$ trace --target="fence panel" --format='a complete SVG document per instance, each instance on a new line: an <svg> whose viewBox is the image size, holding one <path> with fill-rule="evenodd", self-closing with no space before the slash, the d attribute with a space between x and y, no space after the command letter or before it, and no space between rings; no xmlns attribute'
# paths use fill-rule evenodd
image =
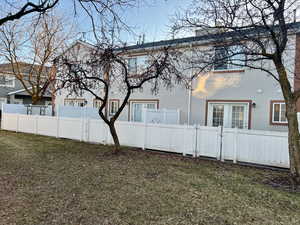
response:
<svg viewBox="0 0 300 225"><path fill-rule="evenodd" d="M58 134L57 135L58 129L58 119L57 117L39 116L37 118L36 116L37 122L37 133L39 134L48 136L52 136L56 137Z"/></svg>
<svg viewBox="0 0 300 225"><path fill-rule="evenodd" d="M123 145L135 147L145 148L144 147L145 124L143 123L124 122L122 121L116 123L116 128L119 138L120 144ZM111 139L111 136L109 132L109 136Z"/></svg>
<svg viewBox="0 0 300 225"><path fill-rule="evenodd" d="M220 156L220 149L221 145L220 140L221 142L220 132L220 128L215 127L211 127L199 126L201 127L197 127L197 156L202 156L206 157L219 158Z"/></svg>
<svg viewBox="0 0 300 225"><path fill-rule="evenodd" d="M83 121L82 119L68 118L60 118L59 121L59 130L58 128L59 135L58 135L59 137L73 139L78 140L82 140L83 138Z"/></svg>
<svg viewBox="0 0 300 225"><path fill-rule="evenodd" d="M18 123L18 128L20 132L29 133L36 133L36 118L35 116L25 115L17 115L19 116Z"/></svg>
<svg viewBox="0 0 300 225"><path fill-rule="evenodd" d="M184 136L184 126L172 125L151 124L147 124L147 126L146 145L145 143L146 148L165 151L173 152L178 153L183 153L184 146L182 140Z"/></svg>
<svg viewBox="0 0 300 225"><path fill-rule="evenodd" d="M237 160L243 162L255 163L257 164L280 167L289 168L289 163L288 142L287 133L280 132L258 131L249 131L239 130L238 134L237 143Z"/></svg>
<svg viewBox="0 0 300 225"><path fill-rule="evenodd" d="M5 130L16 131L18 131L18 114L14 114L4 113L2 115L1 128Z"/></svg>
<svg viewBox="0 0 300 225"><path fill-rule="evenodd" d="M88 125L88 134L87 141L98 143L106 144L107 136L108 129L106 124L102 121L101 120L97 120L91 119L93 120L87 120Z"/></svg>

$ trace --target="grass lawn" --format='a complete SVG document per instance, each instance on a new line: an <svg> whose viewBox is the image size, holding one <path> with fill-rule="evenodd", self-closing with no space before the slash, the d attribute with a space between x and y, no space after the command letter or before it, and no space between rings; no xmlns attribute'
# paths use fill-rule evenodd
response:
<svg viewBox="0 0 300 225"><path fill-rule="evenodd" d="M0 225L15 224L25 225L30 224L38 225L49 224L84 225L89 224L94 225L103 224L107 225L132 224L140 225L149 224L157 225L164 224L176 225L201 224L214 224L218 225L229 224L284 224L289 225L300 224L300 193L287 191L265 183L272 178L286 176L286 173L267 170L257 169L202 160L195 160L134 150L124 147L124 154L117 156L110 154L111 147L19 133L0 131Z"/></svg>

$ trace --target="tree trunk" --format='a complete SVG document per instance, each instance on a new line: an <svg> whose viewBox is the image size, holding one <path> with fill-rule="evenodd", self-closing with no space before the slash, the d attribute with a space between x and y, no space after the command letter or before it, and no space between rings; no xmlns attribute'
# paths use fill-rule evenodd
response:
<svg viewBox="0 0 300 225"><path fill-rule="evenodd" d="M32 105L37 105L39 100L41 99L35 96L32 96Z"/></svg>
<svg viewBox="0 0 300 225"><path fill-rule="evenodd" d="M286 115L288 122L288 138L289 146L290 166L290 170L292 177L293 182L295 186L296 186L300 185L300 136L298 127L297 112L296 105L296 101L292 101L288 103L290 104L286 104Z"/></svg>
<svg viewBox="0 0 300 225"><path fill-rule="evenodd" d="M119 139L116 131L114 122L110 123L109 124L110 132L113 138L114 143L115 147L114 153L118 154L120 151L121 150L120 145Z"/></svg>

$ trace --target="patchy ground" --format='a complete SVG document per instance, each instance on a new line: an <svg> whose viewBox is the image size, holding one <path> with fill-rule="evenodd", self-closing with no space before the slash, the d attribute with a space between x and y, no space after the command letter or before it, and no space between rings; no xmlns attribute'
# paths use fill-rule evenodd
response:
<svg viewBox="0 0 300 225"><path fill-rule="evenodd" d="M41 225L45 224L92 225L104 224L108 225L131 224L141 225L146 224L158 225L163 224L177 225L200 224L259 224L300 224L300 193L287 191L265 184L267 180L286 176L287 173L236 166L201 160L194 160L136 151L124 148L124 154L117 156L110 155L111 147L84 143L47 137L0 131L0 224Z"/></svg>

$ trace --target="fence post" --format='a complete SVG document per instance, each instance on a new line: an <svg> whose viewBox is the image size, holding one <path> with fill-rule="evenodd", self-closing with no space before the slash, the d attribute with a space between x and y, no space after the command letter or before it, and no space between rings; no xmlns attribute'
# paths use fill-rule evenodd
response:
<svg viewBox="0 0 300 225"><path fill-rule="evenodd" d="M167 114L166 116L167 112L166 109L163 109L163 120L164 122L162 123L167 124L167 120L166 122L167 118L166 120L167 116Z"/></svg>
<svg viewBox="0 0 300 225"><path fill-rule="evenodd" d="M38 115L36 115L35 118L35 134L38 134Z"/></svg>
<svg viewBox="0 0 300 225"><path fill-rule="evenodd" d="M90 129L90 119L88 118L86 122L86 132L87 130L86 135L86 141L89 142L90 138L89 139Z"/></svg>
<svg viewBox="0 0 300 225"><path fill-rule="evenodd" d="M57 128L56 134L56 138L59 138L59 127L60 123L59 118L59 105L57 105L57 110L56 114L57 112L56 116Z"/></svg>
<svg viewBox="0 0 300 225"><path fill-rule="evenodd" d="M237 126L234 130L234 141L233 145L234 144L233 149L234 153L233 151L233 162L236 163L237 163L237 149L238 135L238 130Z"/></svg>
<svg viewBox="0 0 300 225"><path fill-rule="evenodd" d="M223 145L222 141L223 137L223 128L222 126L218 126L217 135L218 139L217 137L217 141L219 145L219 156L217 156L217 159L221 161L224 161L223 154Z"/></svg>
<svg viewBox="0 0 300 225"><path fill-rule="evenodd" d="M4 119L4 104L6 103L2 103L1 110L1 115L2 113L1 118L1 129L5 128L4 127L3 123Z"/></svg>
<svg viewBox="0 0 300 225"><path fill-rule="evenodd" d="M188 124L187 126L184 126L182 130L183 132L183 136L182 134L183 140L182 141L183 145L182 152L183 156L186 156L186 148L185 143L186 145L186 140L185 136L187 132L188 128Z"/></svg>
<svg viewBox="0 0 300 225"><path fill-rule="evenodd" d="M177 109L177 124L180 124L180 109ZM189 125L188 123L187 125Z"/></svg>
<svg viewBox="0 0 300 225"><path fill-rule="evenodd" d="M194 131L195 129L194 136L194 150L193 157L197 157L197 146L198 144L197 143L198 129L197 125L194 125Z"/></svg>
<svg viewBox="0 0 300 225"><path fill-rule="evenodd" d="M147 146L147 112L144 108L143 110L144 118L144 133L143 148L141 149L145 150Z"/></svg>
<svg viewBox="0 0 300 225"><path fill-rule="evenodd" d="M19 132L19 114L17 114L17 125L16 132Z"/></svg>

